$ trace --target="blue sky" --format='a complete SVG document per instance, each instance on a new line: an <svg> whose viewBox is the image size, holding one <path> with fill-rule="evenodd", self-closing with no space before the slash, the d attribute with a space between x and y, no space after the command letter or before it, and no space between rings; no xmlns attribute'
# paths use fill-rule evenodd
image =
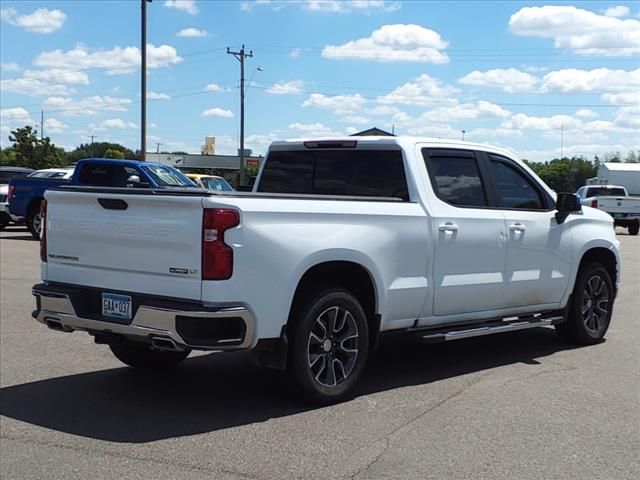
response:
<svg viewBox="0 0 640 480"><path fill-rule="evenodd" d="M640 148L640 13L637 2L434 2L363 0L341 2L332 0L268 1L155 0L148 5L148 151L162 150L198 152L206 134L216 136L217 153L234 154L239 144L239 62L225 48L253 50L253 57L246 60L245 144L256 153L263 153L271 140L298 137L343 135L375 126L401 134L460 139L465 129L465 139L506 146L522 157L540 161L559 155L562 131L564 155L592 155ZM97 141L114 141L138 149L140 116L139 53L140 2L136 0L1 1L0 33L1 86L0 138L6 148L10 129L40 122L40 111L44 109L45 133L58 145L71 149L95 135Z"/></svg>

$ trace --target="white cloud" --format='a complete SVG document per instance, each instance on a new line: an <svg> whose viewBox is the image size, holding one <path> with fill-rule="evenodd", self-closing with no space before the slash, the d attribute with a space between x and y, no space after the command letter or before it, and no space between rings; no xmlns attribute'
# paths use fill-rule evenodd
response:
<svg viewBox="0 0 640 480"><path fill-rule="evenodd" d="M229 118L233 118L234 114L230 110L226 110L218 108L213 108L206 110L201 113L201 116L205 117L209 117L214 116L212 117Z"/></svg>
<svg viewBox="0 0 640 480"><path fill-rule="evenodd" d="M271 133L266 134L254 134L250 135L245 138L245 148L251 149L253 155L264 155L268 147L272 142L278 138L277 134Z"/></svg>
<svg viewBox="0 0 640 480"><path fill-rule="evenodd" d="M508 93L516 93L532 91L540 79L530 74L514 68L508 69L494 69L483 72L476 70L458 79L458 82L466 85L499 88Z"/></svg>
<svg viewBox="0 0 640 480"><path fill-rule="evenodd" d="M447 101L448 97L460 91L453 87L443 84L439 79L432 77L427 74L422 74L417 78L395 89L388 94L377 98L377 102L383 104L397 104L418 105L422 106ZM453 99L449 99L451 102L456 101Z"/></svg>
<svg viewBox="0 0 640 480"><path fill-rule="evenodd" d="M480 128L474 129L465 133L465 139L469 140L482 141L486 138L512 138L516 137L519 138L523 137L523 133L519 130L510 129L497 127L498 128Z"/></svg>
<svg viewBox="0 0 640 480"><path fill-rule="evenodd" d="M44 122L44 131L45 135L49 135L51 133L63 133L69 126L58 120L54 118L47 118Z"/></svg>
<svg viewBox="0 0 640 480"><path fill-rule="evenodd" d="M342 114L351 113L359 110L366 104L367 100L359 94L347 95L327 96L323 94L313 93L302 104L303 107L313 107L331 110L338 114Z"/></svg>
<svg viewBox="0 0 640 480"><path fill-rule="evenodd" d="M319 122L309 124L305 124L298 122L289 125L289 129L299 132L307 137L333 137L342 136L343 134L339 132L335 131L331 128Z"/></svg>
<svg viewBox="0 0 640 480"><path fill-rule="evenodd" d="M191 38L208 37L209 33L206 30L189 27L181 30L176 34L179 37Z"/></svg>
<svg viewBox="0 0 640 480"><path fill-rule="evenodd" d="M454 122L464 120L471 120L481 118L496 117L503 118L509 116L510 112L499 106L490 102L484 101L477 101L479 102L455 104L437 108L424 113L425 119L436 119L440 122Z"/></svg>
<svg viewBox="0 0 640 480"><path fill-rule="evenodd" d="M194 0L165 0L164 5L165 7L172 8L183 11L192 15L196 15L199 13L199 9L196 4Z"/></svg>
<svg viewBox="0 0 640 480"><path fill-rule="evenodd" d="M369 60L383 62L395 62L399 61L433 63L446 63L450 60L443 50L447 47L448 43L442 39L437 32L415 24L393 24L383 26L376 30L368 37L348 42L342 45L326 45L322 51L322 57L336 59L352 59Z"/></svg>
<svg viewBox="0 0 640 480"><path fill-rule="evenodd" d="M304 83L299 80L287 82L276 83L267 88L267 93L279 95L288 94L301 94Z"/></svg>
<svg viewBox="0 0 640 480"><path fill-rule="evenodd" d="M168 100L171 98L168 94L149 91L151 92L147 92L147 99L154 100Z"/></svg>
<svg viewBox="0 0 640 480"><path fill-rule="evenodd" d="M101 125L106 128L120 128L122 129L127 128L127 123L122 120L123 119L116 118L114 119L108 119L104 121L103 121Z"/></svg>
<svg viewBox="0 0 640 480"><path fill-rule="evenodd" d="M213 83L211 83L206 86L205 90L209 92L220 92L224 90L224 89L217 84Z"/></svg>
<svg viewBox="0 0 640 480"><path fill-rule="evenodd" d="M75 84L86 85L90 84L88 75L84 72L62 69L48 69L46 70L25 70L23 74L24 78L31 78L49 82L68 84Z"/></svg>
<svg viewBox="0 0 640 480"><path fill-rule="evenodd" d="M629 15L630 11L628 7L624 6L616 6L606 9L604 12L605 16L612 17L625 17Z"/></svg>
<svg viewBox="0 0 640 480"><path fill-rule="evenodd" d="M110 50L89 50L85 45L77 44L73 49L65 52L59 49L40 53L34 60L34 65L47 68L72 70L99 69L105 69L107 74L133 73L139 68L141 55L139 48L135 46L124 47L115 47ZM169 45L161 45L157 47L152 44L147 44L147 67L151 69L165 67L182 62L182 58L177 53L176 49Z"/></svg>
<svg viewBox="0 0 640 480"><path fill-rule="evenodd" d="M289 56L289 57L294 58L299 58L301 50L300 48L294 48L290 51Z"/></svg>
<svg viewBox="0 0 640 480"><path fill-rule="evenodd" d="M65 96L73 93L73 90L64 85L54 84L46 82L33 78L19 78L15 79L4 79L0 80L0 89L4 92L11 92L31 96L54 95L61 95Z"/></svg>
<svg viewBox="0 0 640 480"><path fill-rule="evenodd" d="M355 11L359 11L367 13L374 10L381 10L387 12L392 12L400 9L400 3L397 1L371 0L306 0L302 3L305 9L313 11L340 13L345 13Z"/></svg>
<svg viewBox="0 0 640 480"><path fill-rule="evenodd" d="M291 5L297 5L306 10L311 11L329 13L341 13L358 12L368 14L374 11L391 12L398 10L401 6L400 1L386 0L283 0L249 0L240 2L240 10L247 12L251 12L253 8L260 5L265 6L270 6L273 10L277 11Z"/></svg>
<svg viewBox="0 0 640 480"><path fill-rule="evenodd" d="M371 115L391 115L395 114L399 112L398 108L396 107L385 105L380 105L373 108L367 109L366 112L367 113Z"/></svg>
<svg viewBox="0 0 640 480"><path fill-rule="evenodd" d="M550 72L542 78L542 91L579 92L605 91L610 92L623 92L640 91L640 68L632 71L618 70L613 70L604 68L589 70L566 69Z"/></svg>
<svg viewBox="0 0 640 480"><path fill-rule="evenodd" d="M629 107L623 107L618 110L616 114L615 121L616 124L622 127L631 128L638 130L640 130L640 105Z"/></svg>
<svg viewBox="0 0 640 480"><path fill-rule="evenodd" d="M588 109L581 109L577 111L576 110L575 116L582 119L594 118L598 117L598 113L592 110Z"/></svg>
<svg viewBox="0 0 640 480"><path fill-rule="evenodd" d="M10 108L0 109L0 122L5 125L14 125L23 126L29 124L33 124L33 120L31 118L29 114L24 108L20 107Z"/></svg>
<svg viewBox="0 0 640 480"><path fill-rule="evenodd" d="M523 113L519 113L514 115L508 120L502 124L502 127L507 128L542 131L553 130L557 130L559 133L561 128L568 129L577 128L583 125L583 122L571 116L565 115L556 115L549 117L539 117L529 116Z"/></svg>
<svg viewBox="0 0 640 480"><path fill-rule="evenodd" d="M24 29L31 32L40 33L51 33L61 29L66 20L66 14L59 9L50 10L46 8L40 8L28 15L21 15L12 7L0 10L0 18L4 21L10 24Z"/></svg>
<svg viewBox="0 0 640 480"><path fill-rule="evenodd" d="M100 112L105 111L127 111L127 105L133 103L130 99L105 96L96 96L86 97L82 99L75 99L57 96L54 96L46 99L43 103L45 110L59 112L64 116L75 116L96 115Z"/></svg>
<svg viewBox="0 0 640 480"><path fill-rule="evenodd" d="M640 21L633 19L623 19L602 15L572 6L553 6L549 5L538 7L524 7L510 17L509 28L513 34L554 39L554 47L572 49L581 54L599 54L612 56L629 55L640 52Z"/></svg>
<svg viewBox="0 0 640 480"><path fill-rule="evenodd" d="M21 70L20 66L16 63L15 62L12 62L8 63L0 63L0 72L17 72Z"/></svg>

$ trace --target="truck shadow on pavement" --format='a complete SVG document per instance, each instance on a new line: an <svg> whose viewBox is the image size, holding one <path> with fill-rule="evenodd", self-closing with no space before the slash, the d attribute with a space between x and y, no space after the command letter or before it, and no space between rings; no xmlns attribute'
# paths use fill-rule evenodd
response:
<svg viewBox="0 0 640 480"><path fill-rule="evenodd" d="M21 421L66 433L115 442L141 443L182 436L205 433L291 415L323 407L306 405L296 400L284 373L254 366L247 352L205 355L188 359L179 367L165 374L146 375L125 367L43 380L0 389L0 414ZM518 363L540 365L539 359L570 348L559 340L552 330L541 328L527 331L459 341L446 344L422 345L407 339L386 340L370 359L367 371L356 393L356 397L408 386L434 384L448 378Z"/></svg>

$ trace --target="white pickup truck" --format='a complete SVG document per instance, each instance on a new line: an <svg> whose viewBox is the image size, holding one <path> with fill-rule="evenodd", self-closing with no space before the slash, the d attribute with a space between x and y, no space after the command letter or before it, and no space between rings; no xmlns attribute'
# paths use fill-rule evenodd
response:
<svg viewBox="0 0 640 480"><path fill-rule="evenodd" d="M620 226L628 229L629 235L638 235L640 228L640 197L630 197L625 187L612 185L591 185L581 187L576 194L579 197L582 204L605 211L613 217L615 226Z"/></svg>
<svg viewBox="0 0 640 480"><path fill-rule="evenodd" d="M46 220L41 242L42 282L32 288L38 305L32 316L55 331L87 331L126 364L145 369L170 368L186 358L191 350L225 351L251 348L259 364L288 370L303 395L316 402L335 402L351 394L381 334L400 331L428 343L551 325L568 341L585 345L600 342L609 325L620 272L619 250L609 214L582 206L574 194L554 194L528 167L503 149L470 143L397 137L351 137L330 140L280 141L271 145L252 192L217 193L198 189L158 190L69 186L47 191L42 213Z"/></svg>

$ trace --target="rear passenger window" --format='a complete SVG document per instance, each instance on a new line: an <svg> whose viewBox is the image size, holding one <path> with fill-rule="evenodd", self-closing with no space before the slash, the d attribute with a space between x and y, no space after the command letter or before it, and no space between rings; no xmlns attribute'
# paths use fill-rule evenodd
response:
<svg viewBox="0 0 640 480"><path fill-rule="evenodd" d="M126 186L127 179L133 170L133 174L138 174L137 171L118 165L102 164L104 165L95 165L89 164L83 166L79 174L79 184L90 186L113 187L122 187Z"/></svg>
<svg viewBox="0 0 640 480"><path fill-rule="evenodd" d="M499 205L505 208L533 210L541 209L545 208L542 198L538 190L524 174L512 166L503 161L491 157L490 166L495 181Z"/></svg>
<svg viewBox="0 0 640 480"><path fill-rule="evenodd" d="M402 155L399 150L302 150L300 151L274 151L269 154L261 178L258 191L272 193L287 193L352 196L387 197L396 197L408 201L408 192Z"/></svg>
<svg viewBox="0 0 640 480"><path fill-rule="evenodd" d="M436 195L442 200L453 205L463 207L480 207L487 206L487 199L476 159L473 153L468 151L444 151L423 149L423 153L430 179Z"/></svg>

